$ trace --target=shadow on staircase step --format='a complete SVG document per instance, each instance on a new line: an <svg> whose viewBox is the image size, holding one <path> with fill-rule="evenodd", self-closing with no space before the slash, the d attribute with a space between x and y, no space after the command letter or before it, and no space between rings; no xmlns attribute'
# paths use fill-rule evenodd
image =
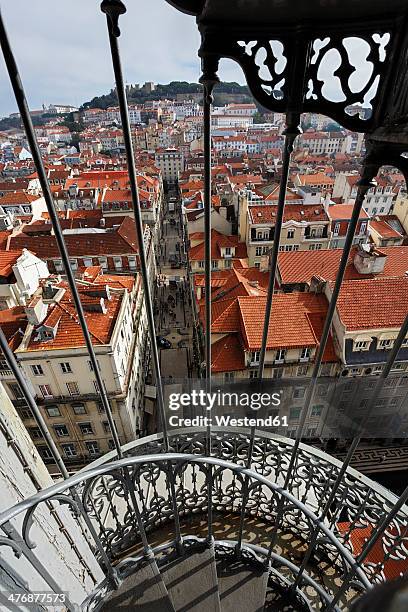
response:
<svg viewBox="0 0 408 612"><path fill-rule="evenodd" d="M185 557L176 559L161 569L162 575L176 612L220 612L220 602L218 588L216 565L213 548L201 547L194 551L190 550Z"/></svg>
<svg viewBox="0 0 408 612"><path fill-rule="evenodd" d="M222 612L261 612L264 608L268 577L268 573L261 568L255 567L239 560L233 561L229 558L218 560L217 565L218 582L220 594L221 608Z"/></svg>
<svg viewBox="0 0 408 612"><path fill-rule="evenodd" d="M166 587L161 577L155 561L152 560L129 576L125 578L118 590L111 593L98 612L175 612Z"/></svg>

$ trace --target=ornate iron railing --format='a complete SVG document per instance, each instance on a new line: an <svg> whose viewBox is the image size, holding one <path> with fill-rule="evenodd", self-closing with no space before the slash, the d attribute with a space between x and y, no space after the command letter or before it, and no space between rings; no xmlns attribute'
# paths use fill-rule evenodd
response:
<svg viewBox="0 0 408 612"><path fill-rule="evenodd" d="M40 576L54 591L59 588L48 574L45 561L35 555L35 543L31 538L31 529L36 520L36 510L42 504L67 504L90 533L94 553L106 577L83 604L83 609L92 609L131 571L136 571L140 562L154 554L159 565L172 555L178 555L178 539L160 538L160 529L170 526L170 532L174 533L175 520L181 520L182 548L186 549L195 536L189 530L192 521L206 515L211 497L217 551L223 554L251 556L270 569L270 589L287 590L288 597L294 595L300 609L342 609L374 583L383 581L386 565L389 561L404 558L408 537L408 508L402 504L389 522L387 513L396 506L397 499L382 487L350 468L344 473L329 515L323 513L332 487L343 465L320 450L300 444L296 473L292 475L290 490L283 489L294 441L265 434L252 439L250 432L213 430L212 443L213 457L202 456L207 444L206 430L177 431L170 438L172 453L162 453L164 439L159 435L123 446L123 458L114 461L115 451L68 479L38 493L0 514L0 526L5 535L0 538L0 546L7 546L33 564ZM353 534L365 529L371 536L358 556L355 551ZM238 538L222 520L217 528L217 517L228 514L228 526L236 520L238 534L241 515L244 523ZM381 542L384 558L374 561L368 556L374 542ZM289 557L293 541L301 542L300 560ZM307 558L307 544L317 529L318 534L312 554ZM331 578L323 578L323 566L330 566ZM254 517L261 525L261 532L253 530ZM167 484L170 478L175 484L174 492ZM207 494L209 481L212 487L212 495ZM75 606L67 602L68 610L74 610ZM211 465L212 481L207 478ZM156 542L153 552L149 540ZM250 452L251 464L246 468Z"/></svg>
<svg viewBox="0 0 408 612"><path fill-rule="evenodd" d="M291 155L303 110L326 112L355 130L371 129L368 149L340 263L299 423L295 442L275 440L252 429L251 434L221 433L209 427L205 433L172 434L170 443L166 425L163 391L155 334L151 295L125 90L119 55L119 16L127 10L121 0L104 0L101 7L107 16L107 24L128 165L132 202L140 253L140 262L157 394L158 420L164 433L154 443L147 439L137 449L154 447L161 455L131 458L129 447L121 447L105 387L101 377L70 264L69 257L33 127L20 76L1 16L0 21L0 41L7 68L54 231L104 408L111 428L118 459L114 464L98 465L71 478L4 335L0 329L1 349L65 481L0 515L0 523L6 535L0 541L32 560L33 556L29 536L30 518L37 505L46 501L65 502L75 508L94 540L96 553L111 586L118 585L118 572L111 563L139 538L145 555L151 553L146 534L155 526L173 520L176 550L181 552L183 540L179 517L189 512L205 512L207 516L206 538L213 540L213 513L229 511L238 514L237 538L234 546L239 550L246 546L245 525L248 513L261 517L274 527L268 542L256 551L274 569L282 562L275 551L283 532L292 530L305 537L306 549L300 566L291 565L291 582L300 598L305 598L304 588L311 583L322 606L331 609L348 589L362 590L372 581L383 578L386 561L405 556L406 516L403 506L408 495L408 488L397 501L348 467L361 438L356 434L344 462L340 463L303 446L300 440L313 398L343 279L365 195L382 163L394 164L408 175L405 143L389 144L391 140L381 140L381 120L393 113L400 123L405 117L406 83L403 61L398 63L398 49L406 55L408 44L403 36L405 19L402 14L380 28L381 35L387 28L397 42L388 56L396 63L376 64L384 84L371 122L345 114L347 104L324 103L319 87L317 97L305 102L305 88L310 78L315 82L319 64L311 59L312 51L318 51L311 33L283 37L284 48L289 52L283 94L278 96L270 83L264 90L249 49L254 37L247 32L235 40L237 32L218 38L202 22L203 45L200 52L203 68L205 180L204 195L205 229L205 371L208 391L211 384L211 179L211 107L213 86L218 82L218 61L223 56L233 57L241 64L253 92L266 107L286 113L285 137L274 241L270 262L270 273L259 365L259 378L264 372L266 345L271 315ZM320 553L339 569L340 589L329 593L309 576L310 565ZM408 332L408 315L381 374L373 388L372 403L381 390ZM366 527L372 530L357 562L352 558L351 533ZM383 535L384 555L378 564L364 563L366 555ZM15 540L16 528L9 529L12 519L24 513L26 517L20 539ZM99 509L107 504L111 512L112 526L100 521ZM42 563L37 565L52 590L57 587ZM369 82L357 97L348 90L351 104L368 91ZM340 45L340 35L333 31L330 46ZM263 34L256 43L258 49L269 45ZM382 46L370 33L370 46ZM343 68L341 82L346 83L348 77ZM389 84L396 90L396 97L390 95ZM273 69L274 59L269 55L268 62ZM172 454L172 449L188 455ZM185 478L189 469L190 485ZM347 526L340 532L340 523Z"/></svg>

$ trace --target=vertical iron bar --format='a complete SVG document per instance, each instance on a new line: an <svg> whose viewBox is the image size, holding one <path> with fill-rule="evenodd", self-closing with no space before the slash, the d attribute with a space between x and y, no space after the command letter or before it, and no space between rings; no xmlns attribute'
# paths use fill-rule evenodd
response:
<svg viewBox="0 0 408 612"><path fill-rule="evenodd" d="M119 0L104 0L101 4L101 9L106 15L112 62L115 77L116 91L118 98L127 162L132 203L138 242L140 265L144 294L144 300L146 309L151 347L154 373L156 382L157 394L157 401L163 436L165 452L169 452L169 447L166 418L164 404L164 397L160 369L159 357L156 339L153 309L149 280L149 273L147 263L140 203L134 154L132 144L128 108L125 89L118 42L120 31L118 25L119 14L123 14L126 10L125 5Z"/></svg>
<svg viewBox="0 0 408 612"><path fill-rule="evenodd" d="M216 73L218 68L218 58L205 56L202 60L202 75L199 82L203 85L203 126L204 148L204 223L205 245L205 386L207 395L211 393L211 271L212 264L211 255L211 208L212 204L211 195L211 166L212 162L211 149L211 107L213 100L212 92L215 85L219 80ZM208 465L207 483L208 529L208 540L211 544L213 540L213 510L212 505L213 471L212 465ZM212 452L211 427L209 420L206 431L207 455L209 458ZM212 416L207 413L208 419Z"/></svg>
<svg viewBox="0 0 408 612"><path fill-rule="evenodd" d="M321 364L326 347L340 291L353 242L355 232L360 215L365 196L369 188L373 185L372 180L378 171L378 165L367 162L364 166L362 172L362 177L358 183L358 190L348 230L336 279L328 309L318 350L316 356L312 374L302 410L298 427L291 454L283 488L287 489L292 478L303 431L310 405L313 399ZM278 526L283 516L283 507L284 501L282 497L277 510L277 516L275 528L270 543L268 555L269 560L270 560L277 536ZM347 457L343 465L345 472L349 464L350 458Z"/></svg>
<svg viewBox="0 0 408 612"><path fill-rule="evenodd" d="M404 340L408 332L408 314L402 325L386 364L372 391L369 406L367 411L367 415L370 413L378 396L382 389L385 381L389 374ZM337 492L342 482L344 475L347 470L353 455L360 441L361 437L362 423L360 426L360 435L355 437L349 449L346 457L340 469L318 521L321 523L325 520L336 497ZM312 534L310 543L303 559L297 576L293 584L294 589L298 586L302 575L313 552L319 535L320 529L318 525ZM395 506L391 511L381 522L377 530L386 522L389 516L392 518L395 514ZM408 487L403 495L408 493ZM399 507L404 503L406 498L404 499ZM400 504L401 497L397 504Z"/></svg>
<svg viewBox="0 0 408 612"><path fill-rule="evenodd" d="M25 131L40 183L60 253L68 283L70 288L81 328L97 382L102 401L111 429L118 457L122 457L121 445L104 384L98 366L96 357L75 280L71 267L68 253L55 207L34 129L21 79L5 28L2 16L0 11L0 42L7 69Z"/></svg>
<svg viewBox="0 0 408 612"><path fill-rule="evenodd" d="M378 170L378 166L372 166L367 164L364 168L362 177L358 183L358 190L349 226L335 283L329 305L319 345L316 356L310 383L308 389L302 410L288 470L284 487L288 486L304 427L310 405L313 398L322 360L325 352L335 311L345 272L353 243L354 236L360 215L365 196L370 187L373 185L372 180Z"/></svg>
<svg viewBox="0 0 408 612"><path fill-rule="evenodd" d="M22 391L26 401L43 436L49 448L54 460L64 479L69 477L68 471L56 445L48 429L44 419L37 405L14 355L9 346L7 340L3 331L0 326L0 346L3 354L9 366L12 371L17 382Z"/></svg>
<svg viewBox="0 0 408 612"><path fill-rule="evenodd" d="M397 515L402 506L408 501L408 487L406 487L401 495L392 509L381 521L379 525L375 528L365 544L359 556L357 557L356 562L357 567L360 567L364 560L376 544L378 540L391 522ZM355 568L351 568L344 578L343 583L329 605L326 609L329 612L335 607L341 597L347 589L355 573Z"/></svg>
<svg viewBox="0 0 408 612"><path fill-rule="evenodd" d="M140 264L144 293L144 301L147 314L153 364L157 393L158 408L163 434L164 452L170 452L165 409L158 349L156 339L152 297L150 292L149 273L146 257L146 252L143 237L143 227L134 155L131 136L128 107L118 42L120 31L118 23L119 15L126 13L126 7L121 0L102 0L101 9L106 15L107 27L119 106L126 154L135 225L138 238L140 258ZM170 490L171 500L174 516L177 547L180 552L182 548L182 540L176 495L175 478L172 463L167 462L167 479Z"/></svg>
<svg viewBox="0 0 408 612"><path fill-rule="evenodd" d="M274 291L282 226L283 222L287 187L291 156L294 144L296 138L301 132L299 125L300 121L300 115L289 113L286 118L287 127L284 131L285 138L283 155L282 172L280 182L274 238L270 263L270 270L268 288L265 311L262 340L259 363L258 378L262 379L264 371L265 357Z"/></svg>
<svg viewBox="0 0 408 612"><path fill-rule="evenodd" d="M282 226L283 222L287 187L291 156L296 138L301 132L299 125L300 121L300 115L289 113L286 118L286 122L287 126L283 133L285 137L283 152L282 172L280 181L276 221L274 233L274 239L270 261L270 268L268 288L265 310L265 314L258 372L258 379L261 381L263 377L267 342L274 292L279 250ZM243 488L242 502L240 519L239 534L236 549L238 553L242 545L243 526L248 495L249 477L245 476ZM247 470L251 468L254 444L256 433L256 428L252 427L250 433L250 438L246 464Z"/></svg>

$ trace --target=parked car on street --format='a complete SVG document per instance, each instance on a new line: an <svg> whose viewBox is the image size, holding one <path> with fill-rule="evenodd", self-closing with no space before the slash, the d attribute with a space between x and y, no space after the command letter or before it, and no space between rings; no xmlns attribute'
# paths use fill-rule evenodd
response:
<svg viewBox="0 0 408 612"><path fill-rule="evenodd" d="M156 340L157 344L158 347L164 349L168 349L172 348L172 346L170 342L165 338L162 336L156 336Z"/></svg>

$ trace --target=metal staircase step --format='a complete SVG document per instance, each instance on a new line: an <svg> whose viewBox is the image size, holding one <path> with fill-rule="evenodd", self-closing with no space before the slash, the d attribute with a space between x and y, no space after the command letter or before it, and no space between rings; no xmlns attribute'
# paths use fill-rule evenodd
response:
<svg viewBox="0 0 408 612"><path fill-rule="evenodd" d="M220 602L218 588L216 564L213 547L203 546L186 552L185 556L176 559L161 569L163 579L169 593L176 612L220 612Z"/></svg>
<svg viewBox="0 0 408 612"><path fill-rule="evenodd" d="M217 569L221 606L222 612L261 612L264 608L268 578L268 572L259 567L253 566L240 560L233 560L229 558L217 560Z"/></svg>
<svg viewBox="0 0 408 612"><path fill-rule="evenodd" d="M155 560L151 560L142 567L124 579L119 588L108 596L99 610L102 612L175 612L166 587L162 579Z"/></svg>

